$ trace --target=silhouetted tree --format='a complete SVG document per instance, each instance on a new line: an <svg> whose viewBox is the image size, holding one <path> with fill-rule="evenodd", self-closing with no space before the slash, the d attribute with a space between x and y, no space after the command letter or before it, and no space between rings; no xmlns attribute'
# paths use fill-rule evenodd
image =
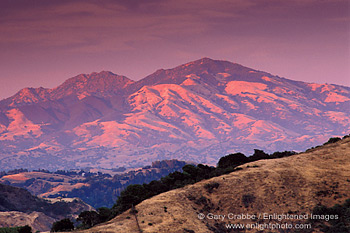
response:
<svg viewBox="0 0 350 233"><path fill-rule="evenodd" d="M325 145L337 142L341 140L341 138L337 137L333 137L331 138L325 143L323 144Z"/></svg>
<svg viewBox="0 0 350 233"><path fill-rule="evenodd" d="M89 228L99 223L100 223L100 219L98 213L94 211L82 211L84 212L80 213L78 219L77 217L77 221L83 222L82 223L81 228Z"/></svg>
<svg viewBox="0 0 350 233"><path fill-rule="evenodd" d="M74 225L72 221L70 219L66 218L64 219L63 219L59 221L53 223L51 230L52 232L69 231L74 230Z"/></svg>
<svg viewBox="0 0 350 233"><path fill-rule="evenodd" d="M249 161L255 161L263 159L270 159L270 156L262 150L254 149L254 153L253 155L249 157Z"/></svg>
<svg viewBox="0 0 350 233"><path fill-rule="evenodd" d="M234 154L230 154L225 156L221 158L220 159L217 165L217 167L222 169L225 168L236 166L243 164L249 161L249 160L244 154L240 153L236 153Z"/></svg>

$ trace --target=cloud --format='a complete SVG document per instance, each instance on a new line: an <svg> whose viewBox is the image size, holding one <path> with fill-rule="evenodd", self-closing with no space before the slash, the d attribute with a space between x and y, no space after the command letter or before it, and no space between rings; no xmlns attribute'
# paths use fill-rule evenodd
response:
<svg viewBox="0 0 350 233"><path fill-rule="evenodd" d="M64 4L52 6L45 6L34 8L29 11L23 10L8 18L2 21L0 32L7 36L1 39L1 44L11 44L26 43L34 47L66 47L75 50L87 50L93 47L93 51L109 49L128 49L127 44L131 41L140 41L140 43L158 40L168 36L179 35L186 35L192 33L199 33L205 27L195 16L188 14L150 14L139 6L136 12L131 12L130 8L117 4L99 4L88 2L70 2Z"/></svg>
<svg viewBox="0 0 350 233"><path fill-rule="evenodd" d="M298 36L309 31L328 26L325 22L334 23L348 23L346 11L347 0L326 0L321 2L314 0L287 0L283 1L273 0L185 0L113 1L80 1L46 1L42 0L34 1L30 0L8 1L0 2L1 12L6 12L1 16L0 27L0 32L3 36L0 40L1 49L10 49L15 52L17 48L32 50L57 50L57 52L82 53L95 53L129 51L165 44L170 46L186 48L186 44L193 46L210 43L214 41L225 40L227 45L231 39L232 48L247 40L259 42L261 38L267 38L271 40L286 39L288 33L292 37ZM316 27L315 22L319 23Z"/></svg>

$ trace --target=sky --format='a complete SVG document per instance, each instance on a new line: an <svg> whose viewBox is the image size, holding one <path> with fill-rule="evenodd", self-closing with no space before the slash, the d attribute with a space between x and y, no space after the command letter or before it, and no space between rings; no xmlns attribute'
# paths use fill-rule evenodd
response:
<svg viewBox="0 0 350 233"><path fill-rule="evenodd" d="M41 87L54 88L69 78L82 73L99 72L103 70L126 76L133 80L139 80L161 68L168 69L203 57L234 62L252 68L290 79L308 82L340 84L350 86L350 4L348 0L145 0L49 0L0 0L0 99L11 96L24 87Z"/></svg>

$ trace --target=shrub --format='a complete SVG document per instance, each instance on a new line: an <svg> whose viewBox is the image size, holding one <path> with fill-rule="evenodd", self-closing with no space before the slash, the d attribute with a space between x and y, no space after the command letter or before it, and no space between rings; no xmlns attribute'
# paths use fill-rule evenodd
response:
<svg viewBox="0 0 350 233"><path fill-rule="evenodd" d="M242 196L242 202L243 204L246 208L249 207L250 204L255 202L255 196L251 194L246 194Z"/></svg>
<svg viewBox="0 0 350 233"><path fill-rule="evenodd" d="M196 232L190 229L185 228L183 229L184 233L194 233Z"/></svg>
<svg viewBox="0 0 350 233"><path fill-rule="evenodd" d="M202 196L194 202L198 205L206 205L208 203L208 199L206 197Z"/></svg>
<svg viewBox="0 0 350 233"><path fill-rule="evenodd" d="M208 193L212 193L214 188L216 189L218 188L220 184L216 182L210 182L212 183L208 183L204 185L204 187L207 191Z"/></svg>
<svg viewBox="0 0 350 233"><path fill-rule="evenodd" d="M331 219L331 217L328 221L323 219L312 219L310 220L316 228L320 228L322 232L330 232L334 233L343 232L350 232L350 199L347 199L344 204L341 205L337 204L332 207L328 208L327 207L322 205L318 206L317 206L313 209L312 214L315 216L337 216L337 218Z"/></svg>

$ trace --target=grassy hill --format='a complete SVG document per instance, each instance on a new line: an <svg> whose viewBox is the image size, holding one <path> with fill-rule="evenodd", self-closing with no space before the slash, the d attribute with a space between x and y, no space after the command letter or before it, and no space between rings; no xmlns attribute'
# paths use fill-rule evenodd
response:
<svg viewBox="0 0 350 233"><path fill-rule="evenodd" d="M285 224L290 224L293 228L283 232L296 232L295 227L305 227L299 232L307 232L308 225L299 225L304 223L316 228L316 223L309 222L312 211L317 205L323 205L329 207L343 203L350 198L350 137L340 141L312 149L294 156L270 160L261 160L239 166L243 169L234 172L190 185L158 195L137 205L134 212L127 211L108 222L96 226L82 232L141 232L205 232L235 232L231 229L227 230L226 224L266 224L264 228ZM255 215L259 220L238 219L248 215ZM288 219L281 220L275 219L282 214L289 215ZM307 216L305 220L291 219L291 216L301 216ZM275 229L265 229L264 232L279 232ZM224 219L218 215L225 215ZM254 228L251 232L258 231Z"/></svg>

